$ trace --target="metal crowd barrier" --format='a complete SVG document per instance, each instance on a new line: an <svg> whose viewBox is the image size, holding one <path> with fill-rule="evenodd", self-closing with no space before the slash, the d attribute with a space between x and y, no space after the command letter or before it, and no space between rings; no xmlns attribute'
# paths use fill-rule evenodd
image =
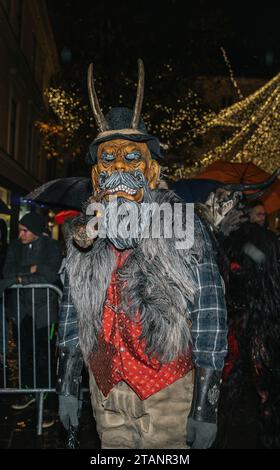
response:
<svg viewBox="0 0 280 470"><path fill-rule="evenodd" d="M52 388L51 377L51 339L49 333L51 329L50 316L50 291L54 292L57 296L58 303L62 296L62 291L56 286L49 284L38 284L20 285L16 284L5 290L1 299L0 297L0 304L1 308L0 315L1 322L0 333L2 337L3 344L0 353L2 355L3 369L0 373L0 393L17 394L36 394L38 415L37 424L37 433L40 437L42 433L43 411L43 402L45 393L54 393L56 390ZM48 382L46 387L37 387L36 360L36 328L35 320L36 316L35 302L37 289L46 289L47 311L47 330L48 334L47 343L47 354L48 360L46 365L47 369ZM21 317L20 292L23 288L31 291L31 297L32 301L30 306L32 315L32 362L33 388L24 388L21 379L22 370L21 369L22 364L21 349L21 332L20 324ZM9 354L7 340L7 324L6 299L8 295L8 291L12 292L13 290L16 291L16 316L13 320L17 333L15 338L17 355L18 386L11 386L8 379L9 371L9 363L7 360Z"/></svg>

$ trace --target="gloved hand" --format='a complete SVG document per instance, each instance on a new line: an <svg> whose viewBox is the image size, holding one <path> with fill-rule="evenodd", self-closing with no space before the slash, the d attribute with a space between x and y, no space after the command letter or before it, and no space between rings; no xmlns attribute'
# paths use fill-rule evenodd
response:
<svg viewBox="0 0 280 470"><path fill-rule="evenodd" d="M219 225L219 231L225 236L229 236L232 232L237 230L242 224L243 223L248 220L248 216L246 216L242 210L237 209L233 208L226 215L222 220Z"/></svg>
<svg viewBox="0 0 280 470"><path fill-rule="evenodd" d="M215 439L217 431L217 417L219 393L221 381L221 371L207 368L196 367L195 374L195 378L192 405L187 423L187 444L196 449L205 449L211 446Z"/></svg>
<svg viewBox="0 0 280 470"><path fill-rule="evenodd" d="M210 447L214 441L216 436L217 430L217 425L214 423L209 423L200 421L196 421L195 419L189 417L187 423L187 444L193 449L206 449Z"/></svg>
<svg viewBox="0 0 280 470"><path fill-rule="evenodd" d="M79 402L78 397L70 395L64 396L66 395L59 395L59 417L65 429L69 431L71 425L74 427L78 427L79 423Z"/></svg>

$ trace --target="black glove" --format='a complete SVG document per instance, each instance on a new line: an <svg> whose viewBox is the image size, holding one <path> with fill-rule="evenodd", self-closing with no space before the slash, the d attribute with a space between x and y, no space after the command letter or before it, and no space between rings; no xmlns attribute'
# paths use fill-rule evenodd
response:
<svg viewBox="0 0 280 470"><path fill-rule="evenodd" d="M228 236L234 231L238 230L241 225L248 220L248 216L244 214L244 212L243 211L239 209L233 208L226 215L222 220L219 225L218 228L221 233L226 237Z"/></svg>
<svg viewBox="0 0 280 470"><path fill-rule="evenodd" d="M217 419L218 403L221 379L221 371L211 369L197 368L195 378L194 391L191 410L188 418L187 427L187 444L196 449L205 449L211 446L215 439L217 431Z"/></svg>

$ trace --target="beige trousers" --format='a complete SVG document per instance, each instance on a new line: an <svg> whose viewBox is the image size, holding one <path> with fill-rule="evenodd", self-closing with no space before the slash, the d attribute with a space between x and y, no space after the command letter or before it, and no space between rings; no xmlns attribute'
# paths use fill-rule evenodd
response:
<svg viewBox="0 0 280 470"><path fill-rule="evenodd" d="M191 370L186 376L151 396L145 400L141 400L131 388L123 381L114 387L106 398L98 387L92 374L90 372L90 387L93 412L97 426L97 430L101 440L102 449L186 449L186 431L187 417L190 410L193 392L193 375Z"/></svg>

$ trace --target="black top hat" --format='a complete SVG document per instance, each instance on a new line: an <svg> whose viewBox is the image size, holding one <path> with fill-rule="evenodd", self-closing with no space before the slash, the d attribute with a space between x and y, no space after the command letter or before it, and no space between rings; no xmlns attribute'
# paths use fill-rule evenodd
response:
<svg viewBox="0 0 280 470"><path fill-rule="evenodd" d="M144 66L142 60L138 58L138 81L137 94L135 104L133 111L125 107L120 107L112 108L105 118L100 107L98 99L95 91L93 77L93 68L92 63L89 67L88 74L88 85L90 101L94 116L98 127L100 131L96 138L91 144L85 162L91 165L96 163L97 159L97 148L100 143L116 139L124 139L137 142L146 142L153 158L159 160L163 159L160 152L160 144L158 139L148 133L145 125L140 115L142 106L144 90Z"/></svg>
<svg viewBox="0 0 280 470"><path fill-rule="evenodd" d="M117 107L111 109L105 117L108 125L108 130L100 133L90 145L89 152L86 157L86 163L91 165L96 163L97 159L97 148L100 143L116 139L123 139L138 142L146 142L153 158L157 160L161 160L162 156L160 152L160 144L158 139L154 136L148 134L145 124L142 118L139 119L139 123L136 130L131 128L130 127L132 116L132 110L125 107Z"/></svg>

